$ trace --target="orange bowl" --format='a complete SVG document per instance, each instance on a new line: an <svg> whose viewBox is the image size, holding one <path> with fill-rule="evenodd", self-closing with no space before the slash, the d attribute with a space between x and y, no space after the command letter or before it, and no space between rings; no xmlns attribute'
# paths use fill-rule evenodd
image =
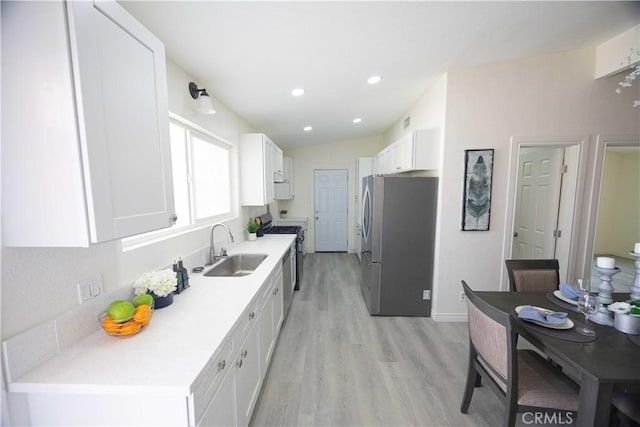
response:
<svg viewBox="0 0 640 427"><path fill-rule="evenodd" d="M98 317L99 322L102 328L108 335L120 337L125 337L132 336L138 333L150 323L153 313L153 303L150 305L143 304L136 307L132 318L124 322L117 322L107 315L106 311L101 313Z"/></svg>

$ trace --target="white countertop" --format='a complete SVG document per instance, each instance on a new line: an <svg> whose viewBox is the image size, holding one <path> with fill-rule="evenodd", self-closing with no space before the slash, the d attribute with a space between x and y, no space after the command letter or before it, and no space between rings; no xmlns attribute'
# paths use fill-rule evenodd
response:
<svg viewBox="0 0 640 427"><path fill-rule="evenodd" d="M294 235L267 235L252 242L243 242L229 250L229 255L240 253L259 253L269 255L251 275L240 277L205 277L200 273L190 273L190 288L175 296L173 304L164 308L155 310L151 321L139 334L129 337L110 337L102 329L90 335L68 350L27 373L9 385L9 391L31 393L80 393L113 394L136 393L188 396L193 382L234 326L255 295L277 265L295 237Z"/></svg>

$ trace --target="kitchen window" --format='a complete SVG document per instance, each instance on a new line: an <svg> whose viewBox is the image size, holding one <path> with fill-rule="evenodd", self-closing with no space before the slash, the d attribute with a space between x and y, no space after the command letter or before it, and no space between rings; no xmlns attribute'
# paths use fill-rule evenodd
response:
<svg viewBox="0 0 640 427"><path fill-rule="evenodd" d="M170 113L170 139L175 209L178 219L172 227L123 239L123 250L128 250L218 221L227 220L235 215L233 204L235 199L233 194L232 165L233 146L229 143L200 127Z"/></svg>

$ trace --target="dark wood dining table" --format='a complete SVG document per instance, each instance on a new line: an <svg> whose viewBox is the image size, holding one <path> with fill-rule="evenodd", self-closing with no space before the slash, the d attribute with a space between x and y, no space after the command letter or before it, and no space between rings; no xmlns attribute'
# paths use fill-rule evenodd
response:
<svg viewBox="0 0 640 427"><path fill-rule="evenodd" d="M516 317L516 327L519 334L560 366L571 377L578 382L580 387L578 412L576 422L577 426L608 426L611 407L611 400L614 390L633 391L640 391L640 346L632 342L629 336L613 327L600 325L590 321L589 326L598 334L594 341L584 343L555 338L537 331L527 322L517 318L514 308L523 305L531 305L569 313L568 317L577 325L584 324L584 315L564 309L559 305L554 304L542 293L518 292L497 292L479 291L478 296L500 310L507 313L511 312ZM629 294L614 294L614 301L625 301Z"/></svg>

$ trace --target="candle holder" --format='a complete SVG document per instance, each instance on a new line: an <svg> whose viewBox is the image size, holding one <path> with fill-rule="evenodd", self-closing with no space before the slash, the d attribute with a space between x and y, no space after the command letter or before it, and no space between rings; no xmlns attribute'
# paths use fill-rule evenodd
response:
<svg viewBox="0 0 640 427"><path fill-rule="evenodd" d="M635 264L636 272L635 279L633 283L630 288L631 298L632 300L636 300L640 299L640 253L634 252L630 252L628 253L636 258Z"/></svg>
<svg viewBox="0 0 640 427"><path fill-rule="evenodd" d="M611 283L612 277L621 271L620 268L616 267L612 269L595 266L596 270L601 274L601 282L598 289L599 291L597 299L598 299L598 310L596 313L589 317L589 319L599 324L610 326L614 326L614 320L613 313L606 307L613 302L612 295L614 289Z"/></svg>

